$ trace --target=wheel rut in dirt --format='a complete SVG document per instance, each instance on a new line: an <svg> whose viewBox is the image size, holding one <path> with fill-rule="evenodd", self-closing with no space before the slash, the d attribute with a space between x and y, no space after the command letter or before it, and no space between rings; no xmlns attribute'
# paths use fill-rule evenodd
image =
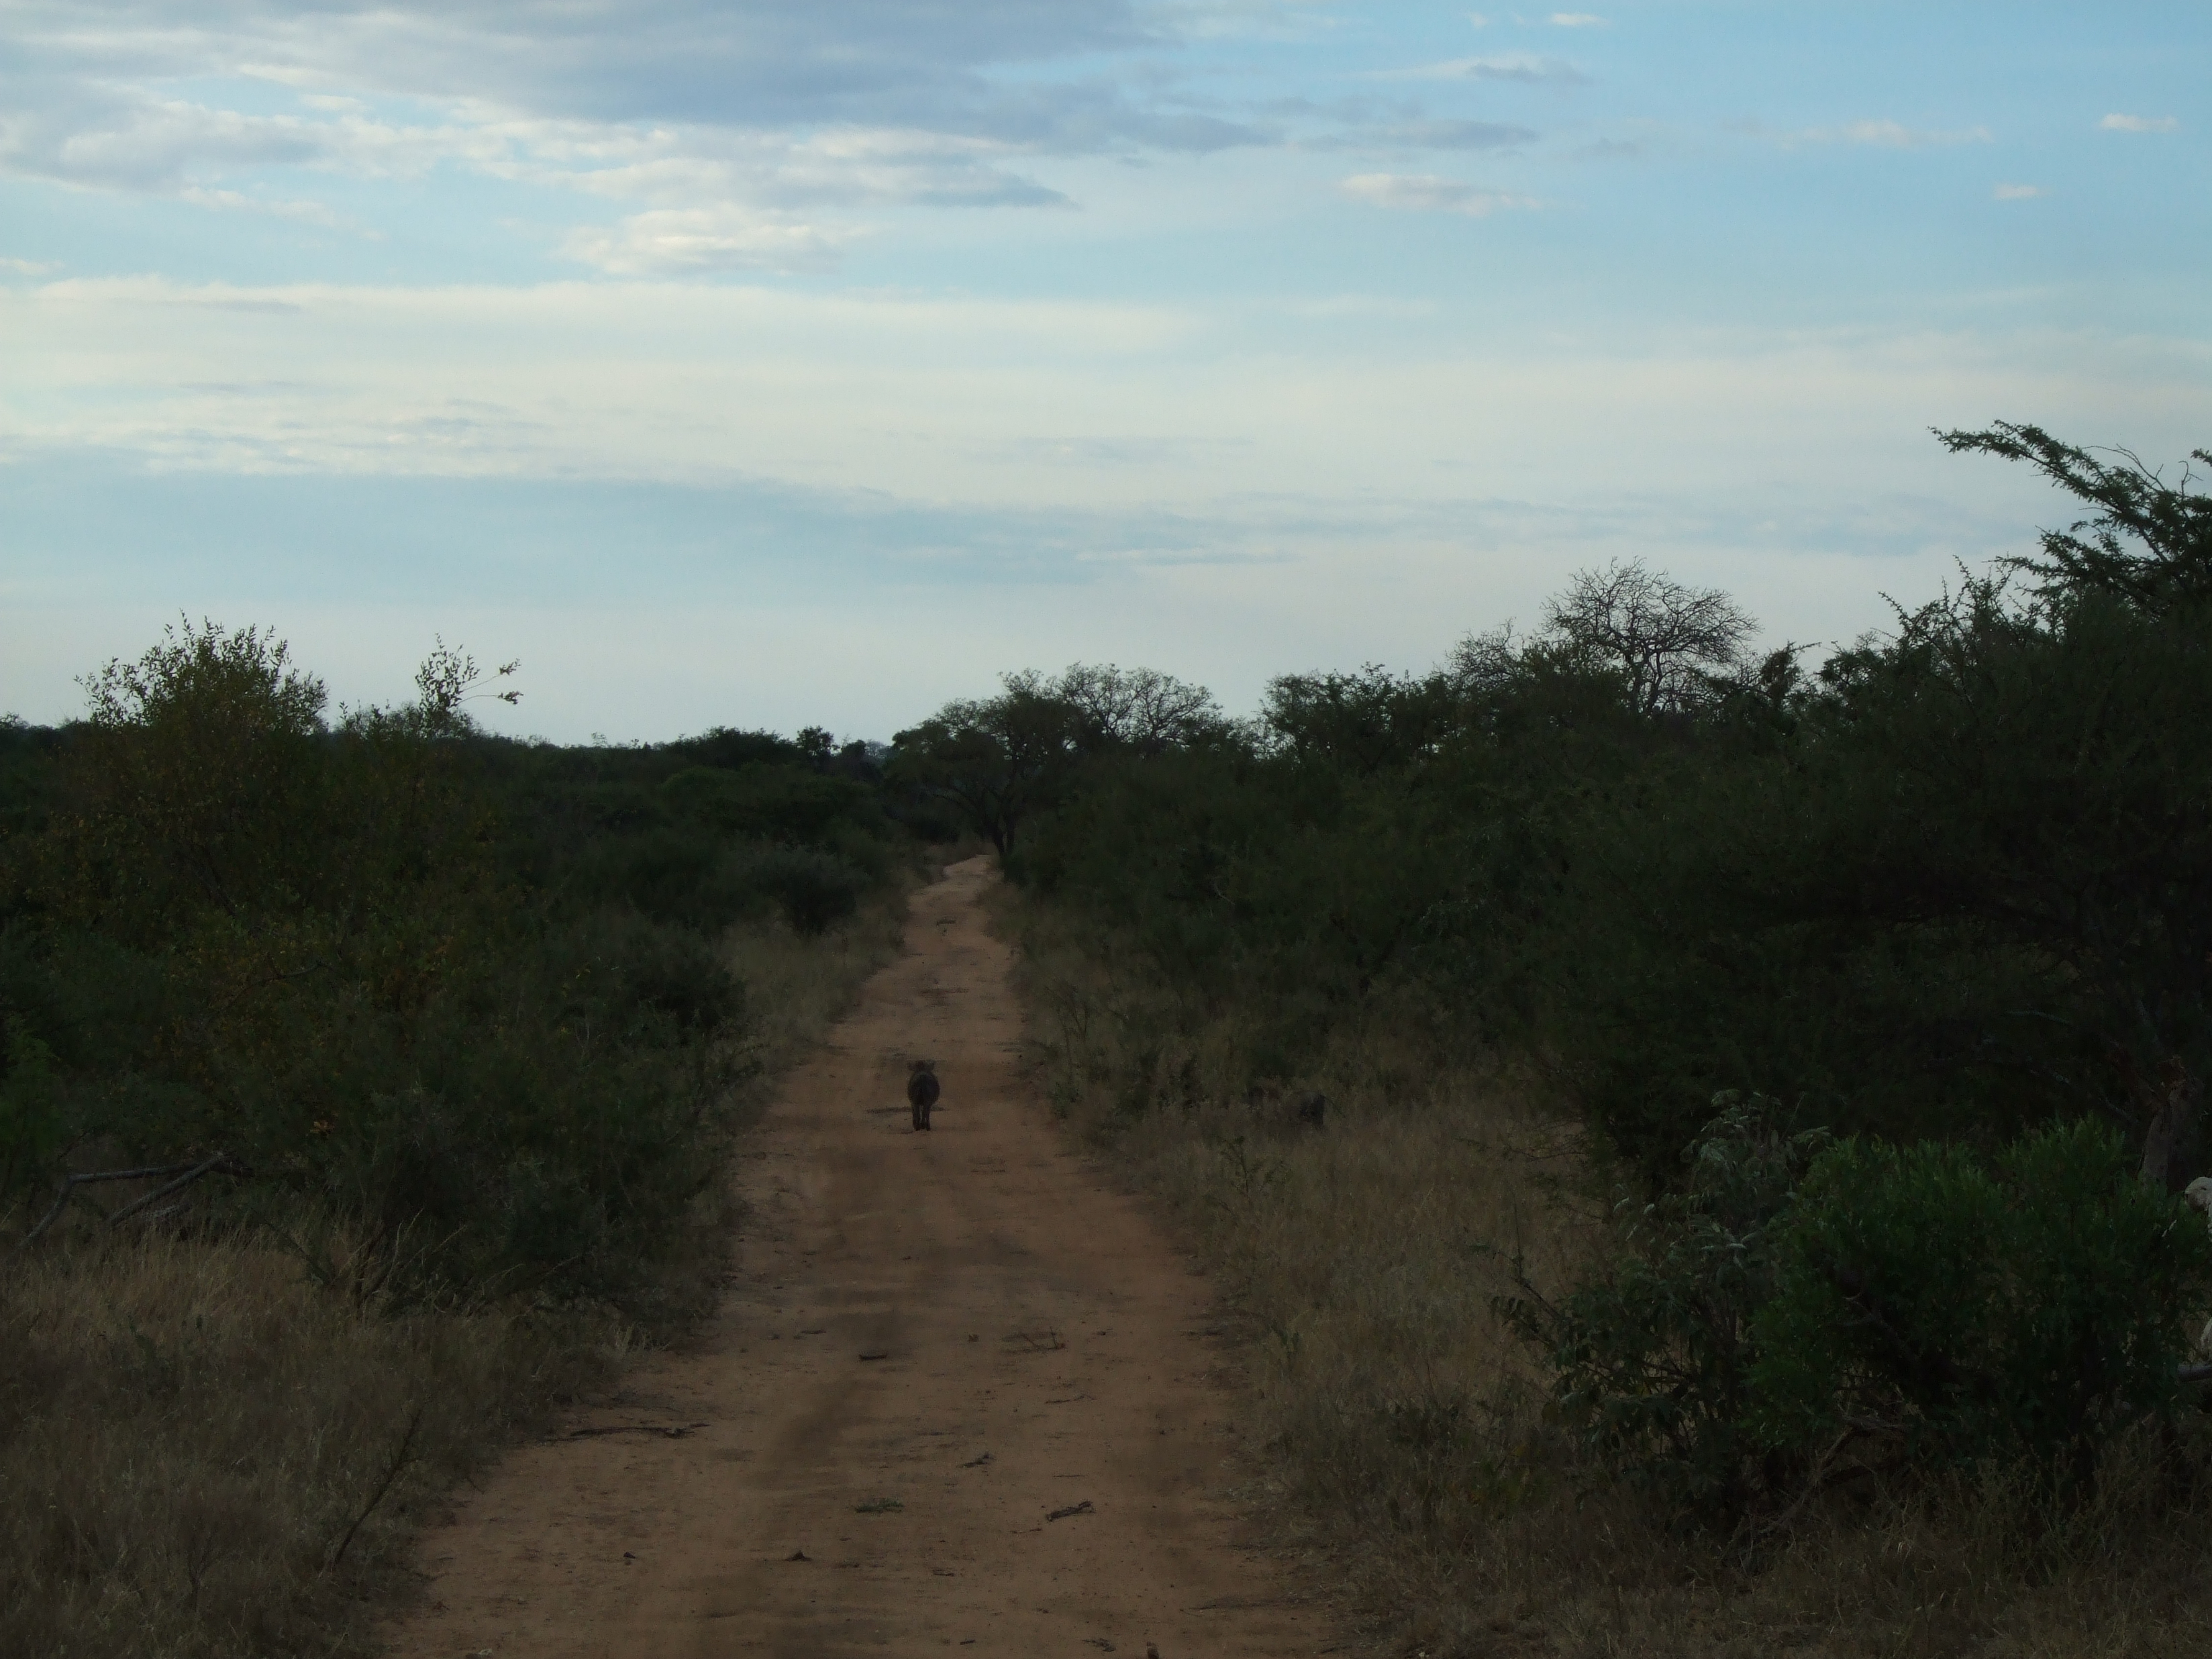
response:
<svg viewBox="0 0 2212 1659"><path fill-rule="evenodd" d="M1207 1288L1141 1209L1068 1147L1018 1075L1018 1019L1006 946L986 929L981 901L994 876L979 858L915 896L902 955L868 982L854 1010L786 1081L737 1165L750 1211L725 1306L696 1348L641 1365L618 1406L593 1413L568 1437L517 1451L423 1543L429 1603L393 1633L399 1655L680 1659L958 1651L1014 1656L1158 1650L1162 1659L1314 1654L1326 1645L1324 1613L1237 1540L1237 1516L1216 1495L1231 1446ZM928 1133L913 1130L904 1091L909 1058L933 1058L944 1088Z"/></svg>

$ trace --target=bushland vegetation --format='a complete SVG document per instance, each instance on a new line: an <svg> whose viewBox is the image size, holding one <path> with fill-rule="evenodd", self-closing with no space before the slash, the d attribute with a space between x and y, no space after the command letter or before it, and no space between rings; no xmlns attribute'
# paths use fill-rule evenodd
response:
<svg viewBox="0 0 2212 1659"><path fill-rule="evenodd" d="M374 1591L392 1583L413 1517L501 1443L708 1305L729 1218L720 1163L757 1077L817 1030L891 944L914 842L870 745L723 729L666 745L577 748L492 738L470 714L473 698L512 696L513 677L441 646L423 665L410 704L332 710L323 686L266 633L185 623L143 655L89 675L86 717L61 729L0 726L0 1627L10 1653L236 1655L364 1650Z"/></svg>
<svg viewBox="0 0 2212 1659"><path fill-rule="evenodd" d="M1024 676L898 738L890 766L962 805L1015 878L1038 1063L1059 1106L1128 1155L1232 1270L1272 1483L1316 1547L1350 1568L1383 1632L1426 1652L1726 1650L2181 1652L2212 1629L2212 1451L2197 1334L2212 1310L2212 1236L2181 1191L2208 1164L2197 1109L2212 1048L2204 974L2212 950L2212 496L2135 461L2005 425L1942 441L2036 468L2078 501L2082 519L1822 658L1791 644L1753 653L1753 622L1729 599L1632 563L1579 575L1530 629L1474 634L1435 669L1285 675L1253 720L1231 720L1198 689L1109 669ZM1134 726L1100 688L1172 693L1172 725Z"/></svg>

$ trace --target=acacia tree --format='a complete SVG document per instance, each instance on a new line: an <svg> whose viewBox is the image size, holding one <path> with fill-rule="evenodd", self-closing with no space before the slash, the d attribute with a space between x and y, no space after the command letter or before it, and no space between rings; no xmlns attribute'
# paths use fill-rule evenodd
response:
<svg viewBox="0 0 2212 1659"><path fill-rule="evenodd" d="M1026 671L1002 676L1003 693L995 698L956 700L918 726L895 735L888 776L952 805L1003 856L1011 851L1021 823L1045 796L1074 749L1073 709L1040 675Z"/></svg>
<svg viewBox="0 0 2212 1659"><path fill-rule="evenodd" d="M1680 710L1696 703L1714 677L1738 669L1756 623L1725 592L1687 586L1636 560L1574 574L1564 592L1547 602L1542 617L1545 632L1623 674L1631 709L1642 715Z"/></svg>
<svg viewBox="0 0 2212 1659"><path fill-rule="evenodd" d="M2212 597L2212 496L2193 488L2197 476L2185 462L2172 485L2129 450L2112 449L2119 464L2100 463L2089 450L2063 442L2035 426L1999 422L1985 431L1938 431L1937 437L1953 453L1984 453L2032 464L2055 484L2100 511L2095 516L2040 533L2044 558L2012 560L2011 564L2034 575L2046 599L2086 591L2107 592L2145 611L2163 611L2181 602ZM2191 451L2191 459L2212 468L2212 449Z"/></svg>
<svg viewBox="0 0 2212 1659"><path fill-rule="evenodd" d="M1126 671L1114 665L1088 665L1078 663L1046 688L1069 705L1075 719L1077 741L1089 752L1115 747L1150 757L1170 748L1188 745L1227 728L1227 722L1209 690L1146 667Z"/></svg>

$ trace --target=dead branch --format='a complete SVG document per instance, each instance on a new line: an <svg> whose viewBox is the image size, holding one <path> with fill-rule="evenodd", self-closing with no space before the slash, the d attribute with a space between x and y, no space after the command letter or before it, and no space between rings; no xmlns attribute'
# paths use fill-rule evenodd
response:
<svg viewBox="0 0 2212 1659"><path fill-rule="evenodd" d="M212 1172L241 1178L250 1173L246 1165L226 1152L219 1152L198 1163L67 1174L52 1206L23 1237L21 1246L27 1247L42 1236L86 1186L109 1182L167 1178L163 1185L103 1217L111 1228L179 1191Z"/></svg>
<svg viewBox="0 0 2212 1659"><path fill-rule="evenodd" d="M59 1216L73 1197L78 1195L75 1181L65 1181L52 1207L29 1231L21 1242L24 1248L36 1241Z"/></svg>
<svg viewBox="0 0 2212 1659"><path fill-rule="evenodd" d="M380 1504L401 1472L413 1460L411 1447L423 1414L424 1407L417 1404L397 1452L368 1502L349 1528L335 1550L329 1565L329 1571L337 1569L361 1527Z"/></svg>
<svg viewBox="0 0 2212 1659"><path fill-rule="evenodd" d="M242 1174L245 1170L226 1153L217 1153L161 1187L118 1209L107 1218L107 1225L114 1226L161 1200L171 1196L209 1174L220 1170L230 1174Z"/></svg>
<svg viewBox="0 0 2212 1659"><path fill-rule="evenodd" d="M171 1165L82 1173L71 1176L69 1180L80 1185L116 1181L163 1178L174 1176L194 1168L194 1164L182 1163Z"/></svg>

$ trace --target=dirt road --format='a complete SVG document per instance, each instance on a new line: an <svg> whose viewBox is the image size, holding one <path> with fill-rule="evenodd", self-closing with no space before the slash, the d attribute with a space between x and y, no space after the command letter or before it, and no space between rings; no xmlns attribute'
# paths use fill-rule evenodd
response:
<svg viewBox="0 0 2212 1659"><path fill-rule="evenodd" d="M394 1635L400 1655L676 1659L962 1652L1020 1656L1157 1650L1163 1659L1286 1658L1323 1648L1325 1619L1234 1540L1233 1516L1212 1498L1230 1445L1206 1288L1141 1211L1073 1152L1018 1079L1008 949L985 931L979 902L992 876L977 859L915 896L903 956L877 975L822 1052L792 1075L738 1166L753 1210L726 1307L700 1349L642 1367L621 1404L574 1425L586 1434L520 1450L425 1543L432 1603ZM902 1094L908 1055L934 1057L945 1089L931 1133L913 1132Z"/></svg>

